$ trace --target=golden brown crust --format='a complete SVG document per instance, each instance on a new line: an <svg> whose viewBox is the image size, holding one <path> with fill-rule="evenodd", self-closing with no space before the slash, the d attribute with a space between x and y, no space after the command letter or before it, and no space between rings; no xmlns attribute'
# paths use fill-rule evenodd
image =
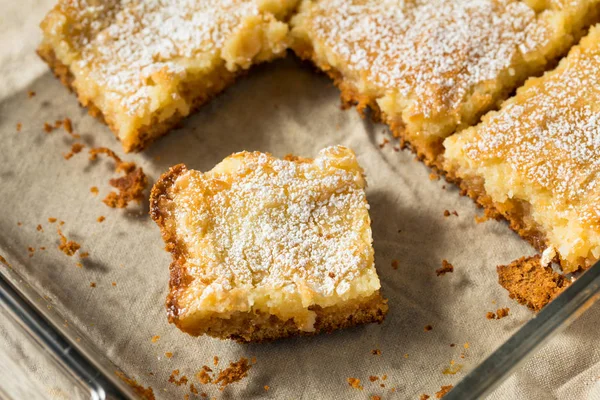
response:
<svg viewBox="0 0 600 400"><path fill-rule="evenodd" d="M178 240L172 215L172 202L171 189L178 177L187 172L186 165L180 164L171 168L158 179L151 192L150 199L150 215L160 228L163 239L166 244L166 250L170 252L173 260L170 266L169 292L166 303L169 321L188 334L196 336L204 334L223 339L233 339L241 343L267 341L295 335L312 335L323 332L331 332L335 330L372 322L382 322L388 310L387 300L382 297L379 291L360 303L356 302L347 305L326 307L314 306L309 308L316 313L315 331L311 332L301 331L292 319L284 320L272 315L256 311L234 313L229 319L213 318L208 320L200 326L186 326L179 318L178 313L179 309L177 293L189 285L192 278L186 273L186 255L185 246Z"/></svg>
<svg viewBox="0 0 600 400"><path fill-rule="evenodd" d="M381 110L374 97L368 96L360 93L354 86L344 79L343 74L338 70L330 65L325 65L316 62L314 51L303 46L296 45L292 47L297 56L306 61L310 61L319 71L323 72L331 78L340 91L341 102L344 110L355 106L361 117L366 118L365 109L368 108L371 110L371 118L374 122L387 124L394 136L399 139L401 148L409 148L414 152L418 159L430 167L440 171L443 164L443 138L426 141L418 141L410 138L406 132L403 122L399 119L393 119L387 115Z"/></svg>
<svg viewBox="0 0 600 400"><path fill-rule="evenodd" d="M483 208L485 213L485 218L498 220L503 219L509 222L509 227L520 236L527 241L536 249L541 252L545 250L546 246L546 237L541 228L529 215L529 203L513 199L508 199L503 203L494 202L491 197L486 192L484 187L482 178L477 177L468 179L461 179L452 168L447 168L444 175L446 180L457 185L461 191L461 195L467 196L474 200L476 204Z"/></svg>
<svg viewBox="0 0 600 400"><path fill-rule="evenodd" d="M540 263L540 255L530 257L523 257L505 266L497 266L497 271L500 285L504 287L509 293L510 298L514 299L533 310L538 311L560 294L571 283L563 276L553 271L551 267L543 267Z"/></svg>
<svg viewBox="0 0 600 400"><path fill-rule="evenodd" d="M118 128L115 122L111 120L110 116L104 115L93 101L81 97L72 85L74 78L68 67L58 60L53 49L43 44L37 48L38 55L46 62L56 77L60 80L63 85L76 94L81 105L88 109L88 113L102 122L108 125L118 139ZM174 115L163 121L158 122L157 117L153 117L151 123L142 127L137 133L137 137L135 141L131 143L122 143L125 152L138 152L143 150L149 146L153 141L166 134L172 129L176 128L181 121L186 117L178 111ZM223 71L216 80L216 84L211 87L209 92L202 93L199 95L190 90L183 90L182 95L187 98L190 98L191 105L189 114L191 114L218 94L234 82L237 77L247 72L246 69L234 72Z"/></svg>

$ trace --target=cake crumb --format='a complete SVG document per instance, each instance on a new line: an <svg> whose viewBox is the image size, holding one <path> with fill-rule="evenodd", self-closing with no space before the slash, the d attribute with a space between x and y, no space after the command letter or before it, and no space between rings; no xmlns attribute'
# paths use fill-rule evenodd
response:
<svg viewBox="0 0 600 400"><path fill-rule="evenodd" d="M407 352L405 355L404 353L404 358L407 359L409 358L409 354Z"/></svg>
<svg viewBox="0 0 600 400"><path fill-rule="evenodd" d="M466 349L469 349L470 345L469 342L467 342L462 346Z"/></svg>
<svg viewBox="0 0 600 400"><path fill-rule="evenodd" d="M22 222L18 221L20 222L17 222L17 226L22 226L23 225Z"/></svg>
<svg viewBox="0 0 600 400"><path fill-rule="evenodd" d="M112 286L117 286L117 283L116 282L112 282Z"/></svg>
<svg viewBox="0 0 600 400"><path fill-rule="evenodd" d="M553 271L551 267L545 267L540 264L540 256L536 255L532 257L523 257L505 266L497 266L498 277L500 285L506 289L509 293L509 297L537 312L556 297L571 284L568 279L562 275Z"/></svg>
<svg viewBox="0 0 600 400"><path fill-rule="evenodd" d="M130 378L121 371L115 371L115 373L121 380L127 384L132 388L134 393L138 395L140 399L149 400L155 400L154 392L150 386L146 388L138 383L135 379Z"/></svg>
<svg viewBox="0 0 600 400"><path fill-rule="evenodd" d="M104 222L105 221L105 217L104 216L100 216L97 218L97 222L100 223Z"/></svg>
<svg viewBox="0 0 600 400"><path fill-rule="evenodd" d="M197 395L198 395L199 391L198 390L193 383L190 383L189 388L191 393Z"/></svg>
<svg viewBox="0 0 600 400"><path fill-rule="evenodd" d="M257 360L255 356L254 355L251 359L251 363L254 364L256 364Z"/></svg>
<svg viewBox="0 0 600 400"><path fill-rule="evenodd" d="M381 400L381 397L377 395L371 395L370 398L370 400Z"/></svg>
<svg viewBox="0 0 600 400"><path fill-rule="evenodd" d="M440 179L439 175L433 172L432 171L429 175L429 179L433 181L435 180L439 180Z"/></svg>
<svg viewBox="0 0 600 400"><path fill-rule="evenodd" d="M371 353L372 355L376 355L378 356L382 354L381 350L379 349L373 349L372 351L371 349Z"/></svg>
<svg viewBox="0 0 600 400"><path fill-rule="evenodd" d="M432 330L433 329L432 325L427 325L424 327L424 331L427 332Z"/></svg>
<svg viewBox="0 0 600 400"><path fill-rule="evenodd" d="M494 312L488 312L486 313L486 317L488 320L492 320L496 318L496 316Z"/></svg>
<svg viewBox="0 0 600 400"><path fill-rule="evenodd" d="M37 231L43 231L43 228L41 224L38 224L36 228Z"/></svg>
<svg viewBox="0 0 600 400"><path fill-rule="evenodd" d="M212 378L210 374L213 370L206 366L201 367L203 368L196 375L196 377L200 383L204 385L212 382Z"/></svg>
<svg viewBox="0 0 600 400"><path fill-rule="evenodd" d="M384 381L387 380L387 376L388 375L384 374L381 379Z"/></svg>
<svg viewBox="0 0 600 400"><path fill-rule="evenodd" d="M451 342L450 347L454 347L457 345L453 343L452 344Z"/></svg>
<svg viewBox="0 0 600 400"><path fill-rule="evenodd" d="M50 124L46 122L45 122L43 126L43 130L48 134L52 132L54 129L54 127Z"/></svg>
<svg viewBox="0 0 600 400"><path fill-rule="evenodd" d="M90 287L95 288L96 287L96 283L94 282L90 282Z"/></svg>
<svg viewBox="0 0 600 400"><path fill-rule="evenodd" d="M35 91L30 91L32 90L28 91L28 98L32 98L35 97L36 93Z"/></svg>
<svg viewBox="0 0 600 400"><path fill-rule="evenodd" d="M65 160L69 160L71 158L76 154L80 153L83 148L86 146L81 143L77 142L72 144L71 149L69 153L63 155L63 156Z"/></svg>
<svg viewBox="0 0 600 400"><path fill-rule="evenodd" d="M384 146L390 142L389 139L385 138L384 138L382 142L382 143L379 144L380 149L381 148L386 147Z"/></svg>
<svg viewBox="0 0 600 400"><path fill-rule="evenodd" d="M497 319L501 319L509 315L510 308L500 308L496 311Z"/></svg>
<svg viewBox="0 0 600 400"><path fill-rule="evenodd" d="M445 275L447 273L451 273L455 270L454 269L453 265L449 263L446 259L443 259L442 262L442 267L435 270L437 276Z"/></svg>
<svg viewBox="0 0 600 400"><path fill-rule="evenodd" d="M46 250L46 247L45 246L41 246L39 249L39 250L44 251Z"/></svg>
<svg viewBox="0 0 600 400"><path fill-rule="evenodd" d="M336 273L330 272L329 271L328 276L333 279L336 275L334 274Z"/></svg>
<svg viewBox="0 0 600 400"><path fill-rule="evenodd" d="M449 217L451 215L449 210L445 209L447 210L444 210L444 217Z"/></svg>
<svg viewBox="0 0 600 400"><path fill-rule="evenodd" d="M393 259L395 260L392 260L391 265L394 270L397 270L399 266L399 261L397 259Z"/></svg>
<svg viewBox="0 0 600 400"><path fill-rule="evenodd" d="M360 384L360 379L351 377L347 378L347 380L348 383L352 388L360 390L363 390L363 386L361 385Z"/></svg>
<svg viewBox="0 0 600 400"><path fill-rule="evenodd" d="M378 378L380 377L374 376L369 376L369 378L370 382L374 382L380 379Z"/></svg>
<svg viewBox="0 0 600 400"><path fill-rule="evenodd" d="M461 371L463 366L462 364L458 364L453 361L455 360L451 360L450 365L450 366L446 368L441 372L445 375L454 375Z"/></svg>
<svg viewBox="0 0 600 400"><path fill-rule="evenodd" d="M156 343L160 338L160 336L158 335L156 335L152 337L151 340L152 343Z"/></svg>
<svg viewBox="0 0 600 400"><path fill-rule="evenodd" d="M431 397L429 395L425 394L421 394L420 398L418 399L421 400L427 400Z"/></svg>
<svg viewBox="0 0 600 400"><path fill-rule="evenodd" d="M20 122L19 121L16 125L16 131L19 132L22 130L22 123Z"/></svg>
<svg viewBox="0 0 600 400"><path fill-rule="evenodd" d="M57 228L58 235L60 236L60 243L58 247L62 252L68 256L72 256L81 248L80 244L74 241L69 241L65 235L62 232L60 228Z"/></svg>
<svg viewBox="0 0 600 400"><path fill-rule="evenodd" d="M71 134L73 133L72 122L69 118L65 118L62 122L63 127L67 133Z"/></svg>
<svg viewBox="0 0 600 400"><path fill-rule="evenodd" d="M263 387L265 391L269 391L270 390L270 386L266 385Z"/></svg>
<svg viewBox="0 0 600 400"><path fill-rule="evenodd" d="M174 357L173 356L173 353L171 352L165 352L165 357L170 358Z"/></svg>
<svg viewBox="0 0 600 400"><path fill-rule="evenodd" d="M219 390L223 390L227 386L233 383L237 382L241 380L248 375L248 371L250 370L251 366L249 363L247 358L242 357L239 361L230 363L229 367L225 368L226 369L220 371L214 383L215 384L219 384L220 386Z"/></svg>
<svg viewBox="0 0 600 400"><path fill-rule="evenodd" d="M213 358L213 362L214 366L217 366L219 362L219 357L215 355Z"/></svg>
<svg viewBox="0 0 600 400"><path fill-rule="evenodd" d="M85 258L89 257L89 252L83 252L79 254L80 259L81 258Z"/></svg>
<svg viewBox="0 0 600 400"><path fill-rule="evenodd" d="M79 268L83 268L83 264L80 262L76 262L76 266Z"/></svg>
<svg viewBox="0 0 600 400"><path fill-rule="evenodd" d="M93 185L90 189L90 192L95 195L96 195L100 192L99 191L98 187L94 186Z"/></svg>
<svg viewBox="0 0 600 400"><path fill-rule="evenodd" d="M185 385L188 383L188 377L184 375L179 378L176 378L180 373L179 369L174 369L176 370L173 370L168 380L168 382L172 383L178 386Z"/></svg>
<svg viewBox="0 0 600 400"><path fill-rule="evenodd" d="M450 392L453 387L453 385L442 385L440 391L436 392L436 398L439 399L443 398L444 396Z"/></svg>
<svg viewBox="0 0 600 400"><path fill-rule="evenodd" d="M104 154L113 159L116 163L115 172L122 172L124 175L118 178L110 179L109 184L118 190L118 192L111 191L103 201L106 205L112 208L126 208L130 202L134 201L140 203L144 197L143 193L148 184L147 177L141 168L137 167L135 163L122 161L113 150L103 147L99 147L90 149L90 160L95 160L99 154Z"/></svg>
<svg viewBox="0 0 600 400"><path fill-rule="evenodd" d="M58 220L56 218L50 217L48 219L49 224L50 223L54 223Z"/></svg>

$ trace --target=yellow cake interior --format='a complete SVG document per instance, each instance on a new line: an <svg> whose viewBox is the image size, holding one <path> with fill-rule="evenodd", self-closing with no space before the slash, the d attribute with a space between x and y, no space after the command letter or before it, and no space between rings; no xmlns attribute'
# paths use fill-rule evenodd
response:
<svg viewBox="0 0 600 400"><path fill-rule="evenodd" d="M483 178L485 191L500 208L516 201L529 204L527 217L531 217L545 238L549 254L556 252L565 271L574 271L581 267L587 268L600 258L600 80L600 25L591 29L589 33L554 70L539 78L532 78L518 91L516 96L505 102L500 111L486 115L480 125L466 130L445 140L446 168L461 179Z"/></svg>

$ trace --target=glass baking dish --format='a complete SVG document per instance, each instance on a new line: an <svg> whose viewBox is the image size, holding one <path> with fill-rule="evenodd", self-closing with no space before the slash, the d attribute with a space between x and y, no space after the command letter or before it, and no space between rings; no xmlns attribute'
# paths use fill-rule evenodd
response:
<svg viewBox="0 0 600 400"><path fill-rule="evenodd" d="M585 311L598 296L600 265L594 266L535 317L528 310L515 304L496 282L495 266L532 253L532 249L498 221L475 224L476 207L452 186L436 178L407 151L400 151L383 126L361 120L356 113L339 110L338 91L323 77L291 58L258 68L142 154L124 155L125 161L134 160L147 171L151 183L170 166L182 162L195 169L207 170L230 153L243 150L269 151L278 156L290 153L313 157L322 147L339 143L354 148L367 176L377 267L391 310L384 324L361 327L326 335L245 346L206 338L191 338L167 323L164 302L167 289L169 256L163 249L160 234L147 215L147 203L124 210L108 209L100 200L110 189L106 182L115 175L110 161L89 162L85 151L92 146L107 146L121 153L108 128L79 109L76 99L48 73L21 92L0 103L0 129L6 141L0 149L2 190L0 196L5 211L0 219L0 253L8 263L0 263L0 296L2 325L29 344L27 354L11 353L11 344L0 348L0 353L13 360L25 359L56 371L45 395L68 392L71 398L136 398L136 387L129 378L152 388L157 398L180 398L190 393L189 382L208 395L235 398L364 398L366 394L397 398L418 398L422 392L432 396L443 385L456 385L446 398L471 399L484 397L550 336ZM216 370L243 356L257 358L248 378L221 391L214 386L200 384L193 375L204 365L212 366L215 354L222 360ZM57 225L63 220L62 232L81 243L89 258L67 257L58 250ZM46 134L42 125L68 116L81 138L75 139L58 129ZM510 317L497 321L486 321L485 312L510 306ZM434 272L446 258L456 266L454 272L438 278ZM87 148L67 161L63 157L78 139ZM185 386L168 382L175 369L190 380ZM352 389L346 381L350 376L361 379L363 390ZM457 210L457 216L445 217L443 210ZM2 382L0 395L13 395ZM31 387L49 385L47 376ZM98 186L100 195L89 192L92 186Z"/></svg>

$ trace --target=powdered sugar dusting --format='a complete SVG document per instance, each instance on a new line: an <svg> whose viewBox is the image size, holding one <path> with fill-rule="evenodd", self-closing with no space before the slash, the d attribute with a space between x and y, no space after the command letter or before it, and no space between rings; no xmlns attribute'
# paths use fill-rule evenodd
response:
<svg viewBox="0 0 600 400"><path fill-rule="evenodd" d="M497 113L493 114L474 131L475 135L467 141L464 148L468 157L477 162L501 160L532 182L552 193L553 204L547 205L558 210L575 210L582 224L600 229L600 48L600 27L596 27L569 55L556 70L543 77L531 81Z"/></svg>
<svg viewBox="0 0 600 400"><path fill-rule="evenodd" d="M79 68L89 67L89 78L105 90L107 98L118 101L133 115L143 108L151 107L149 99L153 84L167 76L174 80L185 76L187 64L186 60L201 54L205 63L210 63L211 57L218 54L223 44L240 23L244 17L258 14L256 2L247 0L170 0L123 0L104 5L92 0L78 0L69 5L69 12L78 11L72 18L86 26L74 40L80 43L81 56L77 64ZM209 64L194 66L198 68L208 68Z"/></svg>
<svg viewBox="0 0 600 400"><path fill-rule="evenodd" d="M211 288L219 287L226 291L242 287L269 288L291 293L300 293L303 298L336 295L344 297L355 278L366 275L376 280L371 243L371 231L362 173L352 152L344 147L335 147L322 150L315 162L300 162L276 159L269 155L258 153L238 153L229 158L240 161L233 170L208 176L192 170L177 182L179 189L176 199L176 214L178 234L182 234L189 249L188 262L194 274L210 284Z"/></svg>
<svg viewBox="0 0 600 400"><path fill-rule="evenodd" d="M428 117L450 109L457 109L477 84L497 79L501 71L509 69L518 54L525 54L539 49L545 42L540 40L544 35L545 26L538 24L535 12L524 3L511 0L466 0L460 1L436 0L396 1L328 0L315 3L309 13L310 29L316 37L348 63L347 68L376 85L383 91L398 90L403 97L416 100L416 109Z"/></svg>

